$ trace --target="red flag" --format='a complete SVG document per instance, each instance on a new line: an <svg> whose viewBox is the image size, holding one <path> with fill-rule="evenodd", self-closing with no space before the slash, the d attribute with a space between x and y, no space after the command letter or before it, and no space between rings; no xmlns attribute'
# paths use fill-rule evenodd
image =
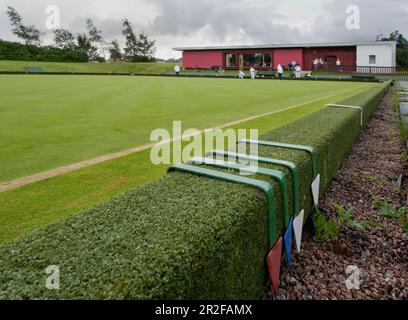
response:
<svg viewBox="0 0 408 320"><path fill-rule="evenodd" d="M267 266L269 274L269 277L274 293L278 295L280 283L280 275L281 263L283 243L283 239L279 237L279 239L275 245L270 252L267 258Z"/></svg>

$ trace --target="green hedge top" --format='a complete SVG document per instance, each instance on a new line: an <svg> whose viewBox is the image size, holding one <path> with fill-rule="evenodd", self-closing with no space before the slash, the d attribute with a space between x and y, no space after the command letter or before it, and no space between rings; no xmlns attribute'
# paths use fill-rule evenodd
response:
<svg viewBox="0 0 408 320"><path fill-rule="evenodd" d="M0 299L256 299L261 297L266 284L265 258L268 251L268 225L266 199L261 191L245 186L178 172L174 172L77 215L67 220L36 231L0 247ZM328 185L361 131L359 110L326 108L321 111L265 134L261 139L266 140L309 145L317 149L323 189ZM303 152L260 147L260 155L293 161L299 166L302 188L302 207L308 210L313 206L310 191L311 175L311 161L309 156ZM342 103L364 106L365 122L369 119L388 87L389 82L348 99ZM45 286L47 275L44 270L51 265L58 265L60 270L60 291L48 290ZM272 183L277 191L277 205L280 203L279 185L263 175L254 177ZM279 231L282 229L282 215L277 218ZM281 166L265 166L285 171Z"/></svg>

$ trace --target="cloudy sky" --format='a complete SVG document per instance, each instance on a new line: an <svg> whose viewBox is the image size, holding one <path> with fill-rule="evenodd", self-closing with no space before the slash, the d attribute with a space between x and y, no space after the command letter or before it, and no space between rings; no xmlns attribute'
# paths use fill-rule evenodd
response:
<svg viewBox="0 0 408 320"><path fill-rule="evenodd" d="M157 41L157 56L161 58L177 57L179 53L172 51L173 47L182 46L260 44L333 41L374 41L377 34L388 34L394 30L399 30L408 36L408 0L225 0L55 0L0 0L0 38L8 40L17 40L10 31L8 19L5 13L7 6L14 6L23 17L25 24L34 24L44 32L43 42L48 44L52 39L52 31L46 29L47 6L56 5L60 9L60 25L75 32L85 32L85 18L93 18L98 28L102 29L104 37L109 40L115 38L124 43L121 33L121 20L126 17L132 22L136 31L144 31ZM360 30L349 30L346 26L347 15L346 10L349 5L356 5L360 11Z"/></svg>

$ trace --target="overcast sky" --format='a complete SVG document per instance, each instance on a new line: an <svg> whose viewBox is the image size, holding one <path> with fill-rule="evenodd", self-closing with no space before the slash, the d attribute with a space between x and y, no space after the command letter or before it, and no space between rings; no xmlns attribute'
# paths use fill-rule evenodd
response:
<svg viewBox="0 0 408 320"><path fill-rule="evenodd" d="M377 34L388 34L394 30L399 30L408 37L408 0L262 0L54 0L0 0L0 38L8 40L17 40L10 31L10 27L6 13L7 6L14 6L23 17L25 24L34 24L44 32L43 42L48 44L52 38L52 31L46 29L45 23L47 18L46 9L48 5L56 5L60 8L61 26L76 32L85 32L85 18L93 18L98 28L102 29L104 37L109 40L116 38L124 45L124 40L121 34L121 20L126 17L132 22L136 31L144 31L157 41L157 56L161 58L176 57L180 55L171 48L179 46L261 44L336 41L374 41ZM350 30L346 28L346 8L350 5L357 5L360 10L360 30Z"/></svg>

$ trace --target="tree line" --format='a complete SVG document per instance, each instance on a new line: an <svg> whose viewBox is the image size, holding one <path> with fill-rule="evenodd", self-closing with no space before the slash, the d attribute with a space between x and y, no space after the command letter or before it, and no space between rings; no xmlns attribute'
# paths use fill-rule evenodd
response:
<svg viewBox="0 0 408 320"><path fill-rule="evenodd" d="M42 46L40 29L33 25L29 26L24 24L22 17L15 8L8 6L7 13L12 29L13 34L23 41L26 47L28 54L36 52L47 52L47 57L50 50L54 52L54 57L58 50L64 57L61 56L61 61L66 61L72 58L72 61L105 61L109 51L110 59L119 61L123 60L131 62L146 62L155 61L154 55L156 51L155 40L151 40L145 32L136 34L129 20L125 18L122 21L122 33L126 40L126 46L122 49L117 39L108 42L103 38L102 31L98 29L92 19L86 19L86 32L75 34L67 29L59 28L54 30L54 42L52 46ZM2 41L3 50L13 48L24 51L20 46L8 42ZM41 48L46 49L41 51Z"/></svg>

